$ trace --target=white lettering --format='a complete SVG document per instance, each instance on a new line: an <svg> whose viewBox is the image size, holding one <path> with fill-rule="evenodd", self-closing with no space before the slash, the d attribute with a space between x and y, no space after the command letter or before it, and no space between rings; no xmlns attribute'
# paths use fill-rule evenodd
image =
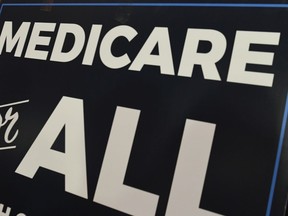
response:
<svg viewBox="0 0 288 216"><path fill-rule="evenodd" d="M92 65L93 63L94 58L95 54L99 39L102 27L102 25L92 25L91 31L90 34L87 45L86 49L82 63L84 65Z"/></svg>
<svg viewBox="0 0 288 216"><path fill-rule="evenodd" d="M6 21L4 24L1 34L0 39L0 54L1 54L4 47L5 41L6 43L6 52L12 52L12 51L16 44L17 44L17 46L14 57L20 57L22 53L25 43L29 29L31 23L29 22L24 22L22 23L14 37L12 39L12 22Z"/></svg>
<svg viewBox="0 0 288 216"><path fill-rule="evenodd" d="M67 97L63 97L44 126L15 172L30 178L33 178L39 168L42 167L65 175L65 191L66 191L84 198L87 198L87 184L85 146L84 129L83 104L82 100ZM65 128L65 153L64 153L50 149L64 126Z"/></svg>
<svg viewBox="0 0 288 216"><path fill-rule="evenodd" d="M105 34L100 42L102 25L93 24L91 28L82 62L83 65L93 65L98 44L100 44L99 51L99 56L103 64L107 67L113 69L119 69L124 67L131 63L128 70L133 71L141 71L145 65L160 67L160 73L166 75L176 75L182 77L192 77L195 65L201 66L204 79L211 80L222 81L216 64L221 60L226 51L227 43L225 36L219 31L211 29L203 29L189 28L187 31L179 66L178 73L175 73L174 66L174 61L171 46L169 31L168 27L155 27L136 56L134 60L131 60L127 52L118 56L113 51L113 44L119 37L123 37L130 42L137 36L138 32L132 27L125 25L116 26ZM280 32L267 32L237 31L234 42L230 64L227 76L227 82L246 84L259 86L272 87L274 78L274 73L259 72L246 70L247 64L269 66L273 66L274 52L250 51L250 44L265 45L278 45L280 38ZM79 56L83 49L86 39L84 30L80 25L71 23L61 23L59 27L58 31L52 51L50 60L60 62L70 62ZM30 39L26 51L25 58L29 58L42 60L46 60L50 52L43 50L37 50L37 46L49 46L51 37L41 35L42 32L53 32L57 23L45 23L35 22ZM11 52L15 48L15 56L19 57L22 53L30 26L30 22L23 22L13 38L12 22L6 21L3 26L2 32L0 38L0 55L6 43L6 52ZM74 42L69 51L65 51L64 45L68 34L74 35ZM200 52L199 49L201 42L207 42L211 44L211 49L207 52ZM158 55L152 52L158 47Z"/></svg>
<svg viewBox="0 0 288 216"><path fill-rule="evenodd" d="M77 57L80 53L84 45L85 41L85 33L82 27L76 24L70 24L62 23L59 28L55 43L53 49L50 60L52 61L63 62L67 62L71 61ZM74 37L74 43L72 48L68 52L64 52L62 51L67 34L72 34Z"/></svg>
<svg viewBox="0 0 288 216"><path fill-rule="evenodd" d="M278 45L280 37L280 33L266 32L255 32L241 31L237 31L235 39L234 46L232 54L230 66L227 79L228 82L232 82L246 84L264 86L268 87L272 87L273 84L274 74L262 73L251 71L246 71L246 67L247 63L254 64L259 64L271 66L273 62L274 53L268 52L258 52L249 50L251 44Z"/></svg>
<svg viewBox="0 0 288 216"><path fill-rule="evenodd" d="M3 209L4 209L4 205L2 204L0 204L0 216L9 216L11 211L11 208L9 207L7 207L5 213Z"/></svg>
<svg viewBox="0 0 288 216"><path fill-rule="evenodd" d="M12 113L13 108L11 106L7 111L5 115L5 120L3 123L3 119L1 115L0 116L0 128L8 123L9 120L11 122L8 125L4 135L4 139L6 143L11 143L17 138L19 130L17 129L13 137L12 135L12 138L9 138L11 131L17 121L19 117L18 111L13 114Z"/></svg>
<svg viewBox="0 0 288 216"><path fill-rule="evenodd" d="M115 69L121 68L129 64L131 61L128 55L127 54L121 55L123 56L115 57L112 53L112 45L116 38L120 37L120 36L124 37L129 41L130 41L137 35L137 31L133 28L129 26L121 25L123 26L118 26L110 30L104 37L100 46L100 57L104 65L108 67L108 68Z"/></svg>
<svg viewBox="0 0 288 216"><path fill-rule="evenodd" d="M141 71L142 67L146 65L160 66L160 70L161 74L171 75L175 75L171 48L169 35L168 28L155 27L147 40L131 65L129 69L130 70L137 71ZM156 45L158 45L159 55L157 55L151 54Z"/></svg>
<svg viewBox="0 0 288 216"><path fill-rule="evenodd" d="M10 216L11 210L11 208L10 207L6 207L6 211L4 213L3 207L4 209L4 205L2 204L0 204L0 216ZM18 213L17 216L26 216L26 215L22 213Z"/></svg>
<svg viewBox="0 0 288 216"><path fill-rule="evenodd" d="M226 50L226 39L224 35L220 32L215 30L207 29L188 29L184 46L182 56L178 73L178 76L188 77L192 77L194 65L201 65L203 74L205 79L221 81L221 79L217 69L216 64L223 56ZM211 43L211 50L207 53L199 53L197 52L200 41L207 41Z"/></svg>
<svg viewBox="0 0 288 216"><path fill-rule="evenodd" d="M173 181L171 188L170 195L166 212L166 216L176 216L174 215L189 216L193 215L202 216L221 216L218 214L199 208L203 188L209 160L210 153L212 146L215 128L215 124L197 121L188 119L185 126L175 171Z"/></svg>
<svg viewBox="0 0 288 216"><path fill-rule="evenodd" d="M94 202L96 202L129 214L138 216L155 215L159 196L154 194L143 191L123 184L124 179L129 159L140 111L126 108L118 107L116 111L106 151L94 197Z"/></svg>
<svg viewBox="0 0 288 216"><path fill-rule="evenodd" d="M78 99L63 97L53 112L17 169L16 173L33 178L39 168L42 167L65 175L65 190L71 193L87 199L87 177L86 173L83 104L82 101ZM140 113L138 110L121 107L117 107L114 118L99 177L95 192L93 201L131 215L155 215L159 199L159 195L144 191L124 184L124 180L129 160ZM206 173L216 125L209 123L192 120L186 120L186 121L179 153L167 207L166 216L174 215L178 215L188 216L192 215L207 216L219 216L221 215L199 208ZM65 153L53 150L51 148L57 137L65 125Z"/></svg>
<svg viewBox="0 0 288 216"><path fill-rule="evenodd" d="M47 36L41 36L40 33L44 31L47 32L53 32L55 28L56 24L54 23L35 23L33 28L28 46L26 51L25 58L37 59L42 60L46 60L48 55L48 51L40 50L36 50L36 49L38 45L47 46L49 45L51 38Z"/></svg>

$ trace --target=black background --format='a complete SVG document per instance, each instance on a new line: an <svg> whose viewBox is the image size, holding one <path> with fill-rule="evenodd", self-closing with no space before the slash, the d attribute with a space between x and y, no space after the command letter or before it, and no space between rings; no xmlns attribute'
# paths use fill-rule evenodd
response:
<svg viewBox="0 0 288 216"><path fill-rule="evenodd" d="M130 44L121 39L116 41L113 48L118 55L127 51L132 61L155 26L169 28L175 71L178 69L187 28L216 29L224 34L228 43L225 55L217 64L222 81L204 80L200 66L194 69L192 78L162 75L158 67L146 66L139 72L129 71L127 67L116 70L109 69L102 64L97 51L93 66L82 66L83 53L72 62L64 63L17 58L13 54L3 52L0 58L1 74L0 96L1 104L30 99L29 103L15 107L21 116L17 126L20 131L16 143L18 149L0 152L1 175L0 184L0 202L12 207L12 215L22 212L28 216L49 215L127 215L93 202L93 198L115 111L117 106L122 106L142 110L124 183L143 190L158 194L160 198L156 215L164 215L167 203L179 148L186 119L199 120L216 124L216 130L204 187L200 207L223 215L240 216L265 216L287 94L288 66L288 36L287 27L288 9L226 8L212 8L138 7L54 7L47 11L41 7L4 7L0 19L2 27L4 21L11 20L17 28L23 21L34 22L77 23L85 29L87 38L92 24L103 24L100 42L107 31L116 26L125 24L137 29L138 35ZM14 172L63 95L84 100L87 168L89 199L85 200L64 191L64 176L40 168L32 180ZM251 48L275 53L273 66L269 67L248 65L247 69L275 73L273 88L231 83L226 81L236 30L281 32L281 36L279 46L256 46ZM287 190L287 149L288 144L286 135L271 216L283 216ZM54 145L54 149L63 150L63 133ZM209 52L209 44L201 43L199 50ZM42 49L52 51L53 39L51 45ZM55 39L57 30L50 36ZM1 114L5 113L5 109L1 109Z"/></svg>

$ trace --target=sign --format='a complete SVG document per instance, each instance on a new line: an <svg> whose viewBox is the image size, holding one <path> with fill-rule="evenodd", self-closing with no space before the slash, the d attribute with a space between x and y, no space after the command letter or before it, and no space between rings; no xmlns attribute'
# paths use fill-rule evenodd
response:
<svg viewBox="0 0 288 216"><path fill-rule="evenodd" d="M0 160L2 173L0 183L0 215L23 216L52 215L161 215L170 216L181 215L214 216L218 215L249 216L278 216L284 214L288 189L287 160L288 72L288 55L287 4L151 3L61 3L41 4L3 3L1 8L0 23L1 104L0 109Z"/></svg>

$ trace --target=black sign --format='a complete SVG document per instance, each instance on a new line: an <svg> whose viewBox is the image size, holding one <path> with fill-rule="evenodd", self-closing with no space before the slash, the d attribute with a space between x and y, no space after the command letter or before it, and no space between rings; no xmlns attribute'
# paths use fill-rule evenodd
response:
<svg viewBox="0 0 288 216"><path fill-rule="evenodd" d="M2 173L0 183L0 214L13 216L64 215L119 215L212 216L216 215L249 216L279 216L284 214L288 187L287 163L288 153L287 129L288 101L288 4L176 3L107 3L20 3L2 4L0 20L0 63L1 67L0 104L0 160Z"/></svg>

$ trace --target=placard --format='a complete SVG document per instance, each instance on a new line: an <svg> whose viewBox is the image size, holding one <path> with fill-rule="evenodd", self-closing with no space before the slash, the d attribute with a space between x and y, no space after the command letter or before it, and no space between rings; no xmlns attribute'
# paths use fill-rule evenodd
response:
<svg viewBox="0 0 288 216"><path fill-rule="evenodd" d="M0 63L1 67L0 104L0 161L2 174L0 181L0 215L20 216L57 215L136 215L158 215L173 216L177 215L214 216L218 215L249 216L279 216L284 214L288 188L287 162L288 68L288 19L287 4L185 3L145 3L135 2L117 3L108 2L104 3L2 3L0 18Z"/></svg>

